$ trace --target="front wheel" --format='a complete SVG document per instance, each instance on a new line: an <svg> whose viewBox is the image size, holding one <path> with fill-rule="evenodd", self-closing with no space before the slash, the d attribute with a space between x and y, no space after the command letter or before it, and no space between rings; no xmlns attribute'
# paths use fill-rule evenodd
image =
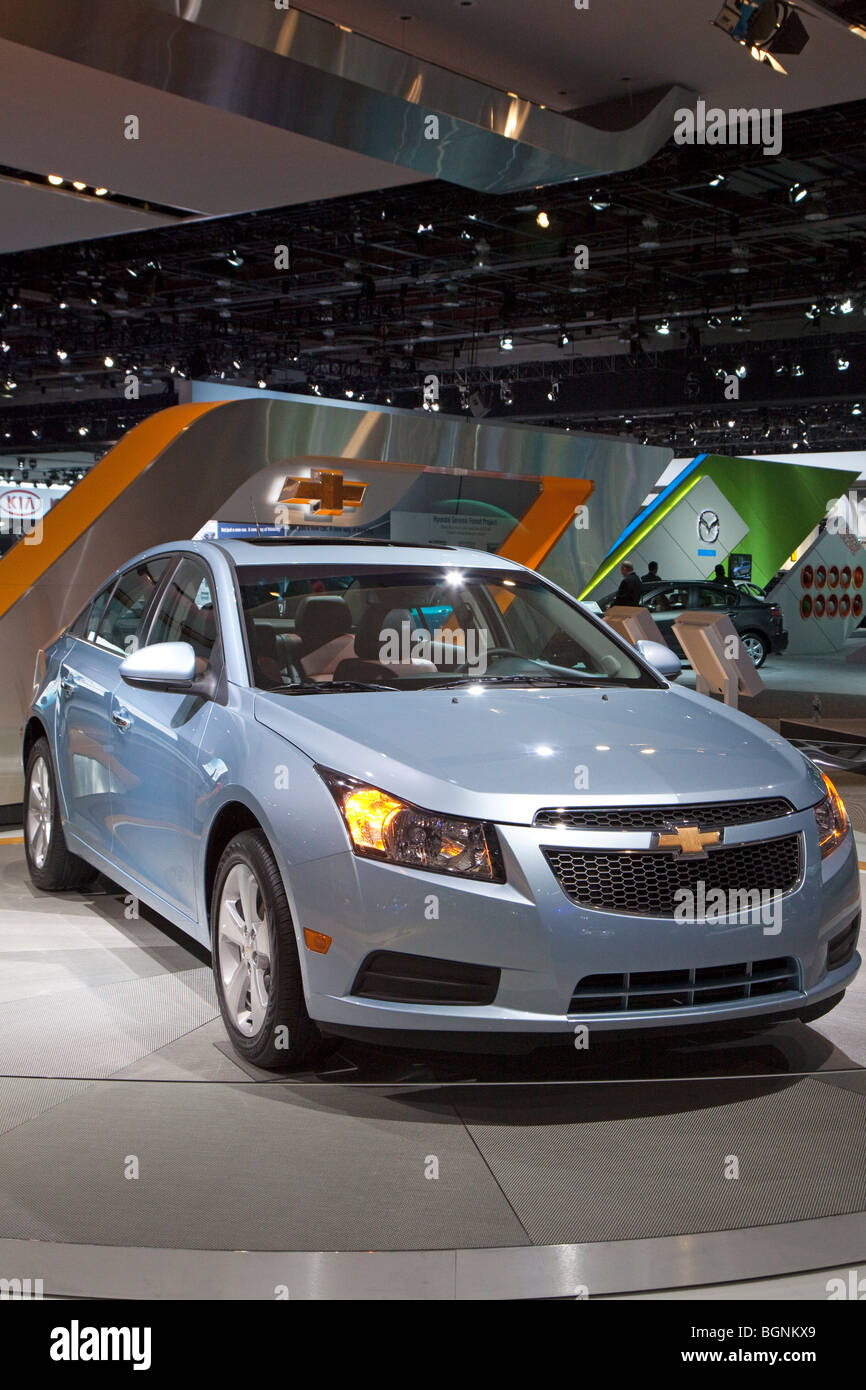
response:
<svg viewBox="0 0 866 1390"><path fill-rule="evenodd" d="M37 888L47 891L65 891L85 888L97 878L97 871L85 861L68 850L64 838L52 760L47 738L41 737L34 744L28 756L25 773L24 808L24 833L25 855L31 880Z"/></svg>
<svg viewBox="0 0 866 1390"><path fill-rule="evenodd" d="M254 1066L277 1069L313 1062L331 1051L337 1043L324 1039L307 1012L295 934L280 872L265 835L259 830L247 830L234 837L225 850L218 865L211 902L212 961L217 994L224 1022L236 1052Z"/></svg>
<svg viewBox="0 0 866 1390"><path fill-rule="evenodd" d="M769 652L769 645L766 638L760 632L748 632L741 635L741 641L745 650L751 658L756 668L761 668Z"/></svg>

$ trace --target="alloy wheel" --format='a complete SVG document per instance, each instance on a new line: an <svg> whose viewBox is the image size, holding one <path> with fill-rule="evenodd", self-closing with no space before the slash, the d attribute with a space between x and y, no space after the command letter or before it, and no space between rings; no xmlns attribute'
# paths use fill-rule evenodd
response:
<svg viewBox="0 0 866 1390"><path fill-rule="evenodd" d="M261 1031L267 1010L271 983L271 946L268 920L259 883L248 863L237 863L229 870L221 891L217 927L217 956L224 1001L232 1022L243 1035L254 1038Z"/></svg>
<svg viewBox="0 0 866 1390"><path fill-rule="evenodd" d="M49 852L52 830L52 801L50 771L45 759L41 756L35 759L31 770L28 791L26 819L26 832L29 851L33 863L37 869L43 869Z"/></svg>
<svg viewBox="0 0 866 1390"><path fill-rule="evenodd" d="M760 639L752 635L746 635L742 640L744 648L756 666L760 664L764 656L764 646Z"/></svg>

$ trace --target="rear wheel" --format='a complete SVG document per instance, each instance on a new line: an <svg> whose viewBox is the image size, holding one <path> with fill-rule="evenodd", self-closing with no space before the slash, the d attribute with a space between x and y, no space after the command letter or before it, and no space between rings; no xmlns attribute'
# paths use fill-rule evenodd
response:
<svg viewBox="0 0 866 1390"><path fill-rule="evenodd" d="M307 1012L295 933L280 872L265 835L259 830L247 830L234 837L225 850L218 865L211 902L212 959L217 992L223 1019L236 1052L253 1065L269 1069L279 1069L316 1061L333 1050L337 1042L323 1038Z"/></svg>
<svg viewBox="0 0 866 1390"><path fill-rule="evenodd" d="M751 658L757 669L764 663L769 651L769 645L766 638L759 632L746 632L741 635L741 641L745 650Z"/></svg>
<svg viewBox="0 0 866 1390"><path fill-rule="evenodd" d="M52 760L47 740L43 737L35 742L28 757L25 774L24 809L24 832L25 854L31 879L35 886L45 891L65 891L85 888L97 878L97 870L67 849L62 827Z"/></svg>

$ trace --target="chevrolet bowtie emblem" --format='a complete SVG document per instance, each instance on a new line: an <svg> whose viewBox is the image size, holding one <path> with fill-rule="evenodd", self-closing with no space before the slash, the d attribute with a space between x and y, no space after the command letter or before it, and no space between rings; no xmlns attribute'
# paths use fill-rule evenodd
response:
<svg viewBox="0 0 866 1390"><path fill-rule="evenodd" d="M299 505L309 506L314 513L321 516L341 514L345 508L361 507L367 483L346 481L339 470L312 470L309 478L286 477L279 499L280 503L294 502Z"/></svg>
<svg viewBox="0 0 866 1390"><path fill-rule="evenodd" d="M701 832L698 826L694 825L679 826L670 833L658 832L655 837L655 848L679 848L683 854L692 855L705 855L707 845L717 845L720 841L720 831Z"/></svg>

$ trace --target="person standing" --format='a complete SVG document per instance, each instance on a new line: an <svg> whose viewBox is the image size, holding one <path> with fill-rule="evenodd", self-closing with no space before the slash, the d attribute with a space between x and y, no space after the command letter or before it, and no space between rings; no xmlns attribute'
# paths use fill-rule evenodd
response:
<svg viewBox="0 0 866 1390"><path fill-rule="evenodd" d="M632 564L625 560L620 566L620 571L622 578L614 600L616 605L635 607L639 606L642 590L641 582L636 573Z"/></svg>
<svg viewBox="0 0 866 1390"><path fill-rule="evenodd" d="M648 565L648 572L641 577L641 583L649 583L657 581L661 579L659 572L658 561L650 561Z"/></svg>

